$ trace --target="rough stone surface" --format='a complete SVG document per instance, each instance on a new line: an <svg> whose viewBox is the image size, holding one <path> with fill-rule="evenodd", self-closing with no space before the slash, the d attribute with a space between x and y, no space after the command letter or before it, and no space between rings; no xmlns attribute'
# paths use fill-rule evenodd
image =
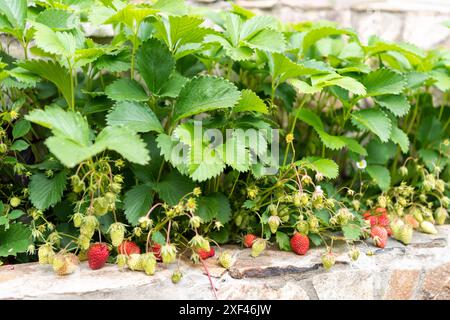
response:
<svg viewBox="0 0 450 320"><path fill-rule="evenodd" d="M374 276L370 271L354 270L352 272L346 271L338 271L317 275L312 278L313 285L316 290L319 299L322 300L370 300L374 299Z"/></svg>
<svg viewBox="0 0 450 320"><path fill-rule="evenodd" d="M429 299L450 300L450 263L447 263L439 267L426 271L423 284L422 290L422 294L421 298L425 299Z"/></svg>
<svg viewBox="0 0 450 320"><path fill-rule="evenodd" d="M412 299L415 290L418 284L420 274L420 270L394 270L391 275L388 284L385 294L383 298L387 300L407 300Z"/></svg>
<svg viewBox="0 0 450 320"><path fill-rule="evenodd" d="M229 271L219 266L216 257L207 260L205 264L210 274L219 299L293 299L297 300L318 299L445 299L450 300L450 249L449 244L450 226L438 226L439 234L434 236L415 233L411 245L405 246L394 240L390 240L385 249L374 248L370 241L357 245L362 253L356 262L350 261L345 244L336 243L333 249L336 259L336 265L326 273L319 260L325 248L313 248L304 256L298 256L291 252L283 252L273 249L268 249L255 259L250 256L250 249L242 249L235 246L225 246L222 250L229 250L234 260ZM102 269L95 271L90 270L85 262L74 274L64 277L56 276L49 265L43 266L35 263L0 267L0 299L197 299L213 299L214 295L203 265L194 266L186 260L182 260L179 264L167 266L159 265L155 276L147 276L143 273L121 270L116 265L108 265ZM179 284L173 284L170 279L172 272L179 267L184 275ZM367 251L372 251L375 255L366 255Z"/></svg>

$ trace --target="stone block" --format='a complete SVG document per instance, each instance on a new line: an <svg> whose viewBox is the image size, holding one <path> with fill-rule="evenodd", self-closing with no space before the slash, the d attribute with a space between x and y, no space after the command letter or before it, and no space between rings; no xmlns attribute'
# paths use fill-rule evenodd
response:
<svg viewBox="0 0 450 320"><path fill-rule="evenodd" d="M315 289L319 300L374 300L374 286L375 284L374 279L375 275L369 271L357 270L345 270L343 271L338 271L325 273L317 275L312 278L312 282Z"/></svg>
<svg viewBox="0 0 450 320"><path fill-rule="evenodd" d="M416 288L417 288L420 274L420 270L416 269L410 270L404 270L400 269L398 270L394 270L391 274L388 283L383 299L388 300L408 300L413 299Z"/></svg>
<svg viewBox="0 0 450 320"><path fill-rule="evenodd" d="M438 267L426 270L425 273L422 286L422 290L420 298L427 300L450 300L450 263L446 263Z"/></svg>

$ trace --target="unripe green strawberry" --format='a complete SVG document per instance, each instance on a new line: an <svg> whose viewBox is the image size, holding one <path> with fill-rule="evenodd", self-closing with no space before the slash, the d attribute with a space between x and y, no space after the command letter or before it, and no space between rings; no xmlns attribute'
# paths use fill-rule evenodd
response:
<svg viewBox="0 0 450 320"><path fill-rule="evenodd" d="M438 233L435 227L431 222L427 221L422 221L420 225L420 230L425 233L432 234L436 234Z"/></svg>
<svg viewBox="0 0 450 320"><path fill-rule="evenodd" d="M114 193L110 192L106 192L104 195L104 197L106 200L108 205L110 206L115 204L116 200L116 195Z"/></svg>
<svg viewBox="0 0 450 320"><path fill-rule="evenodd" d="M172 263L176 260L177 252L175 245L171 244L166 244L162 246L161 245L160 253L162 260L162 262L166 264L170 264Z"/></svg>
<svg viewBox="0 0 450 320"><path fill-rule="evenodd" d="M88 250L90 246L90 242L91 238L88 237L84 234L80 234L78 238L78 242L77 242L83 250Z"/></svg>
<svg viewBox="0 0 450 320"><path fill-rule="evenodd" d="M301 220L296 224L296 228L299 233L306 235L308 235L309 229L309 225L308 221L302 220Z"/></svg>
<svg viewBox="0 0 450 320"><path fill-rule="evenodd" d="M223 267L228 270L231 267L232 263L232 259L231 254L227 251L225 251L221 253L218 260L220 265Z"/></svg>
<svg viewBox="0 0 450 320"><path fill-rule="evenodd" d="M202 219L198 216L197 215L193 215L190 219L189 222L189 226L190 224L191 228L195 229L199 228L202 222Z"/></svg>
<svg viewBox="0 0 450 320"><path fill-rule="evenodd" d="M125 225L119 222L118 222L111 224L109 228L109 232L111 239L112 245L116 247L120 245L123 242L125 234Z"/></svg>
<svg viewBox="0 0 450 320"><path fill-rule="evenodd" d="M395 238L395 234L398 233L399 230L401 226L403 226L405 224L401 219L397 218L393 220L392 220L390 224L391 229L394 236Z"/></svg>
<svg viewBox="0 0 450 320"><path fill-rule="evenodd" d="M251 255L253 257L258 257L266 248L266 240L259 238L260 239L255 240L252 246L252 250Z"/></svg>
<svg viewBox="0 0 450 320"><path fill-rule="evenodd" d="M116 262L119 267L122 268L126 266L127 264L127 256L124 254L118 254L116 258Z"/></svg>
<svg viewBox="0 0 450 320"><path fill-rule="evenodd" d="M408 170L406 166L401 166L399 169L399 171L400 175L404 177L408 175Z"/></svg>
<svg viewBox="0 0 450 320"><path fill-rule="evenodd" d="M279 211L278 216L280 217L281 223L285 223L289 221L290 213L289 209L288 207L284 207L280 210Z"/></svg>
<svg viewBox="0 0 450 320"><path fill-rule="evenodd" d="M52 264L55 254L50 244L43 244L38 250L38 255L39 263L42 264Z"/></svg>
<svg viewBox="0 0 450 320"><path fill-rule="evenodd" d="M21 199L17 197L13 197L10 199L10 203L11 207L16 208L14 207L18 207L21 203Z"/></svg>
<svg viewBox="0 0 450 320"><path fill-rule="evenodd" d="M297 194L294 194L293 198L293 202L296 207L300 207L302 206L302 202L301 195L300 193L295 193Z"/></svg>
<svg viewBox="0 0 450 320"><path fill-rule="evenodd" d="M329 252L323 254L321 258L323 266L327 271L333 267L335 263L335 258L333 253Z"/></svg>
<svg viewBox="0 0 450 320"><path fill-rule="evenodd" d="M80 228L80 233L84 235L90 239L93 235L96 229L98 228L99 224L98 219L93 215L83 216L82 222Z"/></svg>
<svg viewBox="0 0 450 320"><path fill-rule="evenodd" d="M74 175L69 179L71 179L71 183L72 189L75 193L79 193L83 191L85 189L85 185L84 182L82 182L78 175Z"/></svg>
<svg viewBox="0 0 450 320"><path fill-rule="evenodd" d="M409 213L413 215L414 217L419 223L423 221L423 217L422 213L420 209L416 207L412 207L409 211Z"/></svg>
<svg viewBox="0 0 450 320"><path fill-rule="evenodd" d="M359 256L360 256L360 252L358 248L354 247L349 251L349 254L348 252L350 258L354 261L358 260Z"/></svg>
<svg viewBox="0 0 450 320"><path fill-rule="evenodd" d="M139 223L141 228L146 230L147 229L151 227L153 223L153 221L149 218L145 216L144 216L140 218L139 219Z"/></svg>
<svg viewBox="0 0 450 320"><path fill-rule="evenodd" d="M413 227L407 224L400 226L396 231L396 233L393 233L394 238L406 245L410 244L412 239L413 233Z"/></svg>
<svg viewBox="0 0 450 320"><path fill-rule="evenodd" d="M127 264L128 268L134 271L142 271L143 269L142 261L141 259L141 255L139 254L131 254L127 259Z"/></svg>
<svg viewBox="0 0 450 320"><path fill-rule="evenodd" d="M355 199L354 201L353 199L351 203L353 207L356 211L359 211L360 207L360 201Z"/></svg>
<svg viewBox="0 0 450 320"><path fill-rule="evenodd" d="M445 191L445 182L441 179L437 179L435 185L437 191L441 193L444 193Z"/></svg>
<svg viewBox="0 0 450 320"><path fill-rule="evenodd" d="M271 215L268 220L269 227L272 233L275 234L281 222L280 218L277 216Z"/></svg>
<svg viewBox="0 0 450 320"><path fill-rule="evenodd" d="M377 199L379 207L384 208L386 208L387 204L387 200L386 196L382 195L380 195Z"/></svg>
<svg viewBox="0 0 450 320"><path fill-rule="evenodd" d="M52 263L52 266L55 273L61 276L67 275L72 273L77 269L79 262L78 257L75 255L71 253L59 253L54 256Z"/></svg>
<svg viewBox="0 0 450 320"><path fill-rule="evenodd" d="M147 275L152 275L155 273L156 263L156 259L153 253L146 253L141 255L141 260L142 266L144 270Z"/></svg>
<svg viewBox="0 0 450 320"><path fill-rule="evenodd" d="M317 217L315 216L311 216L309 219L309 230L313 233L318 233L319 229L319 221Z"/></svg>
<svg viewBox="0 0 450 320"><path fill-rule="evenodd" d="M7 152L8 148L6 144L1 142L0 145L0 154L3 154Z"/></svg>
<svg viewBox="0 0 450 320"><path fill-rule="evenodd" d="M182 275L181 271L177 270L175 271L174 271L171 277L171 279L174 284L178 283L182 279L183 275Z"/></svg>
<svg viewBox="0 0 450 320"><path fill-rule="evenodd" d="M243 217L241 213L239 213L235 218L235 220L234 221L237 227L240 227L242 223Z"/></svg>
<svg viewBox="0 0 450 320"><path fill-rule="evenodd" d="M443 225L445 222L448 216L448 214L447 210L442 207L440 207L435 210L434 215L435 220L438 225Z"/></svg>
<svg viewBox="0 0 450 320"><path fill-rule="evenodd" d="M313 197L313 207L318 210L322 209L323 207L323 197L321 196L317 196Z"/></svg>
<svg viewBox="0 0 450 320"><path fill-rule="evenodd" d="M114 182L112 183L111 183L109 187L110 187L110 189L113 193L117 194L121 191L122 187L120 183Z"/></svg>
<svg viewBox="0 0 450 320"><path fill-rule="evenodd" d="M107 199L104 197L98 197L93 200L93 202L94 214L98 216L102 216L106 214L108 211L109 204Z"/></svg>
<svg viewBox="0 0 450 320"><path fill-rule="evenodd" d="M79 212L78 212L74 214L72 219L73 221L74 226L77 228L79 228L81 226L83 218L83 215Z"/></svg>
<svg viewBox="0 0 450 320"><path fill-rule="evenodd" d="M448 207L450 204L450 200L447 196L443 196L441 199L441 203L443 207Z"/></svg>

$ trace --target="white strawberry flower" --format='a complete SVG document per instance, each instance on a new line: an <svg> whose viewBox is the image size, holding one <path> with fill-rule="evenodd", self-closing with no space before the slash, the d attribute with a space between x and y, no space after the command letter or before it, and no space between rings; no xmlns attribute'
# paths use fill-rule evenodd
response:
<svg viewBox="0 0 450 320"><path fill-rule="evenodd" d="M357 162L356 163L357 168L363 170L367 167L367 163L365 159L363 159Z"/></svg>

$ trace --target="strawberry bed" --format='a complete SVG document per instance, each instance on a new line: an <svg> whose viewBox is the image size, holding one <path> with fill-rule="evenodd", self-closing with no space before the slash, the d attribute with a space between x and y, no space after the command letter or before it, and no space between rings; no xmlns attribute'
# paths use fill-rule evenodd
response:
<svg viewBox="0 0 450 320"><path fill-rule="evenodd" d="M321 261L327 271L336 264L335 243L345 243L350 259L360 258L359 244L368 239L372 248L363 253L372 256L377 248L383 249L390 237L407 246L413 239L413 231L436 235L436 226L447 223L449 202L449 127L450 51L443 49L423 50L410 44L389 42L374 36L364 44L355 32L327 21L288 23L233 5L229 11L217 11L188 7L183 0L158 0L136 5L125 0L101 1L63 1L0 0L0 32L21 47L21 56L13 56L7 42L0 52L0 123L0 265L37 261L50 265L58 276L70 275L84 259L93 270L102 269L106 263L116 263L118 267L153 275L160 264L171 265L185 257L204 267L209 277L206 261L215 255L219 265L229 270L233 261L231 253L221 247L226 244L238 244L251 249L251 256L257 260L269 245L303 257L314 247L322 248ZM100 40L85 33L85 25L96 27L113 27L114 37ZM170 277L175 284L182 279L182 271L176 268Z"/></svg>

